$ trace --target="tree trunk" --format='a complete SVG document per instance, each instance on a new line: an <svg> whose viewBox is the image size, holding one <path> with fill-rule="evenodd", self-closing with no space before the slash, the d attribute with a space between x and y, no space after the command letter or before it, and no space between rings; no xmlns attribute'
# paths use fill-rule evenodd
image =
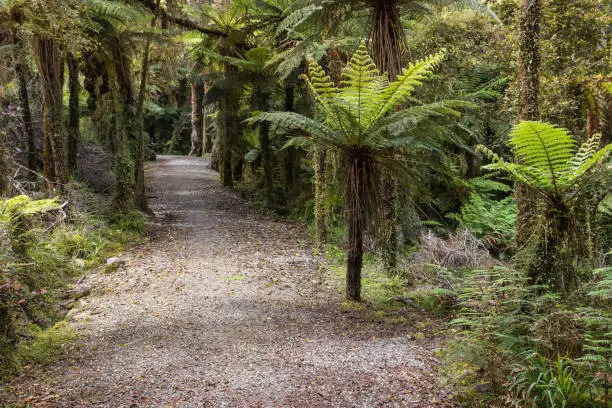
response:
<svg viewBox="0 0 612 408"><path fill-rule="evenodd" d="M220 119L218 128L219 130L218 136L219 140L219 166L223 185L227 187L233 187L232 166L231 138L232 130L231 116L232 102L232 97L228 91L228 95L223 97L220 103L220 111L219 113Z"/></svg>
<svg viewBox="0 0 612 408"><path fill-rule="evenodd" d="M315 238L317 249L322 250L327 240L327 226L326 183L326 152L324 148L317 145L314 150L315 172L314 192L315 196L315 223L316 227Z"/></svg>
<svg viewBox="0 0 612 408"><path fill-rule="evenodd" d="M35 57L40 76L41 88L43 99L43 119L44 141L43 151L44 165L44 173L52 189L59 187L61 191L68 181L68 169L67 142L63 122L62 82L63 60L59 49L54 40L47 38L37 37L34 42Z"/></svg>
<svg viewBox="0 0 612 408"><path fill-rule="evenodd" d="M7 195L9 188L9 177L10 171L9 158L10 160L7 135L0 129L0 197Z"/></svg>
<svg viewBox="0 0 612 408"><path fill-rule="evenodd" d="M350 220L348 228L349 240L352 242L349 247L347 262L346 289L346 295L349 300L358 301L361 299L361 275L363 252L363 244L362 227L358 221Z"/></svg>
<svg viewBox="0 0 612 408"><path fill-rule="evenodd" d="M269 122L262 122L259 126L259 134L262 157L262 162L264 181L264 185L266 204L268 206L272 205L273 201L273 189L272 168L269 141L269 134L270 126Z"/></svg>
<svg viewBox="0 0 612 408"><path fill-rule="evenodd" d="M36 171L40 170L40 164L35 144L35 136L29 99L28 82L28 68L24 60L22 44L18 38L16 33L13 33L13 41L16 48L16 53L15 57L17 62L15 68L17 76L19 91L19 97L26 136L27 160L27 165L29 169Z"/></svg>
<svg viewBox="0 0 612 408"><path fill-rule="evenodd" d="M80 89L78 63L76 57L69 52L67 56L69 79L69 107L68 130L68 163L69 169L72 174L76 174L77 168L77 162L78 148L80 137L80 114L79 97Z"/></svg>
<svg viewBox="0 0 612 408"><path fill-rule="evenodd" d="M348 224L347 236L348 246L347 263L346 286L346 295L349 300L358 301L361 299L361 274L363 254L363 231L366 220L364 218L365 212L363 206L364 194L367 194L367 187L370 169L367 162L358 157L350 158L349 168L346 177L347 187L345 193L345 202L346 220Z"/></svg>
<svg viewBox="0 0 612 408"><path fill-rule="evenodd" d="M388 73L391 83L396 80L404 65L404 51L408 48L400 17L397 0L378 0L373 7L372 19L371 48L372 57L378 69L383 73ZM397 264L398 238L397 217L397 208L398 182L392 174L384 173L382 179L383 188L382 211L382 224L379 232L381 249L386 270L390 272L395 271Z"/></svg>
<svg viewBox="0 0 612 408"><path fill-rule="evenodd" d="M143 114L150 59L150 51L152 36L150 32L146 38L141 69L141 73L139 91L136 109L136 115L137 125L135 134L136 140L135 169L135 206L141 211L148 211L148 204L146 194L144 167L146 152L146 145ZM156 4L156 9L151 24L151 28L155 27L157 22L160 0Z"/></svg>
<svg viewBox="0 0 612 408"><path fill-rule="evenodd" d="M298 152L296 148L292 146L290 146L284 149L283 172L283 189L285 193L290 192L296 184L297 182L296 168L298 167ZM295 86L291 80L287 80L285 84L285 112L294 112Z"/></svg>
<svg viewBox="0 0 612 408"><path fill-rule="evenodd" d="M204 153L212 153L213 149L213 137L212 133L208 131L208 112L207 105L203 104L202 107L202 111L204 139L203 146L204 144ZM206 81L204 84L204 97L208 92L208 85Z"/></svg>
<svg viewBox="0 0 612 408"><path fill-rule="evenodd" d="M114 141L115 166L114 170L116 178L115 195L115 203L120 212L129 212L135 208L135 162L137 158L139 134L137 134L140 128L137 117L137 108L133 93L130 62L124 54L117 50L113 59L116 83L116 87L110 86L115 107L115 122Z"/></svg>
<svg viewBox="0 0 612 408"><path fill-rule="evenodd" d="M539 96L540 80L539 76L540 60L540 48L539 44L540 26L542 14L542 7L541 0L522 0L519 27L519 50L518 65L519 87L519 102L518 111L520 120L528 120L533 121L539 119ZM529 192L527 187L521 183L515 183L515 198L517 205L516 238L517 248L521 249L525 247L532 236L530 214L533 204L533 195Z"/></svg>
<svg viewBox="0 0 612 408"><path fill-rule="evenodd" d="M191 156L201 157L203 152L204 127L203 114L204 85L200 82L194 82L191 86L191 98L192 112L191 121L192 125L191 140L191 150L189 154Z"/></svg>
<svg viewBox="0 0 612 408"><path fill-rule="evenodd" d="M519 27L519 52L518 65L519 87L519 119L524 120L539 120L539 98L540 80L539 76L540 62L540 47L539 43L540 27L542 15L542 7L541 0L522 0Z"/></svg>

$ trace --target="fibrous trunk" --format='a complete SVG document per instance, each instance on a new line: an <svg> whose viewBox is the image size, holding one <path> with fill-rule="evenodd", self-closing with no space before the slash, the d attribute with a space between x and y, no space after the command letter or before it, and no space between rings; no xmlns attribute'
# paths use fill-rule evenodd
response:
<svg viewBox="0 0 612 408"><path fill-rule="evenodd" d="M191 121L192 125L191 140L191 150L189 155L198 157L202 156L203 150L204 127L203 112L204 84L196 80L191 87L191 102L192 112Z"/></svg>
<svg viewBox="0 0 612 408"><path fill-rule="evenodd" d="M390 81L395 81L404 64L404 53L407 48L405 35L400 17L397 0L378 0L373 2L371 45L371 55L378 69L383 73L388 73ZM398 237L397 218L397 195L398 183L394 176L383 172L382 179L383 190L382 211L382 221L379 233L385 268L389 271L395 270L397 263Z"/></svg>
<svg viewBox="0 0 612 408"><path fill-rule="evenodd" d="M63 187L67 183L68 175L67 141L62 118L63 111L62 94L62 74L63 60L59 48L52 38L37 37L34 42L35 57L40 76L41 89L43 97L43 119L44 141L43 145L44 169L45 176L49 183L51 188Z"/></svg>
<svg viewBox="0 0 612 408"><path fill-rule="evenodd" d="M539 120L539 96L540 80L539 76L540 60L540 48L539 44L540 26L542 14L542 7L541 0L522 0L519 27L519 50L518 65L519 87L519 120ZM521 249L525 247L532 234L530 229L533 194L531 194L526 186L518 182L515 187L515 195L517 206L516 239L517 248Z"/></svg>
<svg viewBox="0 0 612 408"><path fill-rule="evenodd" d="M326 193L326 150L321 146L316 146L314 151L315 173L314 194L315 192L315 217L316 233L315 237L317 249L322 250L327 240L327 216Z"/></svg>
<svg viewBox="0 0 612 408"><path fill-rule="evenodd" d="M30 106L28 86L28 67L24 60L22 53L22 44L15 32L13 36L16 49L16 62L15 69L17 76L19 91L19 97L26 136L27 154L27 162L28 168L36 171L40 169L39 161L35 143L35 136Z"/></svg>
<svg viewBox="0 0 612 408"><path fill-rule="evenodd" d="M282 179L283 185L283 189L285 193L289 192L296 185L297 179L298 157L298 153L296 148L292 146L284 147L283 167L282 165L283 173ZM285 112L294 112L295 86L290 80L287 80L285 86Z"/></svg>
<svg viewBox="0 0 612 408"><path fill-rule="evenodd" d="M366 204L369 200L368 194L371 192L369 188L372 171L371 163L366 159L359 156L349 157L348 169L346 175L345 206L345 217L348 225L347 232L348 249L347 260L346 289L346 295L349 300L360 301L361 285L361 274L363 254L363 234L366 223L366 215L368 212Z"/></svg>
<svg viewBox="0 0 612 408"><path fill-rule="evenodd" d="M78 62L76 58L73 54L69 53L67 57L69 78L69 107L68 130L68 161L69 169L72 174L76 174L77 166L77 162L78 146L80 138L80 115L79 98L80 86L78 74Z"/></svg>

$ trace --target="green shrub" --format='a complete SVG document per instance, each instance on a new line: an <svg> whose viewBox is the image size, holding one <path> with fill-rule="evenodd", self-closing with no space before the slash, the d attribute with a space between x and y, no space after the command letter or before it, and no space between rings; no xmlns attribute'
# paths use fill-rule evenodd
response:
<svg viewBox="0 0 612 408"><path fill-rule="evenodd" d="M584 364L575 361L567 357L559 356L553 362L534 352L529 352L524 360L513 366L509 388L514 394L515 402L523 403L525 407L551 408L580 407L605 407L600 399L600 394L596 379L590 375Z"/></svg>
<svg viewBox="0 0 612 408"><path fill-rule="evenodd" d="M26 364L43 364L51 362L61 357L63 353L74 347L74 342L78 336L72 327L66 321L60 321L50 328L45 330L36 325L30 325L30 330L34 338L20 343L16 351L16 355L19 361Z"/></svg>

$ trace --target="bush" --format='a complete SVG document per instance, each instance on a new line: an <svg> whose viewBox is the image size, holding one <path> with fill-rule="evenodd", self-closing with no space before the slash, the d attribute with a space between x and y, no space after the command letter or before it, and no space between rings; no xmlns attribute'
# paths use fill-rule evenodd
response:
<svg viewBox="0 0 612 408"><path fill-rule="evenodd" d="M58 359L66 351L71 349L74 345L74 340L78 337L73 328L66 321L60 321L50 328L45 330L36 325L30 325L30 330L33 336L32 340L21 342L17 348L16 353L17 358L21 363L32 364L44 364Z"/></svg>
<svg viewBox="0 0 612 408"><path fill-rule="evenodd" d="M57 200L34 200L25 196L0 201L0 259L0 348L2 352L0 363L0 377L14 373L19 361L38 362L58 356L57 346L69 337L69 329L61 324L52 325L63 317L61 311L55 306L60 294L75 275L83 273L83 268L97 266L127 243L134 241L145 231L144 215L137 213L131 213L109 219L105 202L78 183L71 183L67 190L69 206L61 208ZM34 336L34 340L21 341Z"/></svg>

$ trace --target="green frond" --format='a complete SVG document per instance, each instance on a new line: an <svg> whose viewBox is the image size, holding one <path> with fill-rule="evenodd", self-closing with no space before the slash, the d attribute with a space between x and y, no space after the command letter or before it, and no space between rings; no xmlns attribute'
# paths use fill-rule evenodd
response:
<svg viewBox="0 0 612 408"><path fill-rule="evenodd" d="M459 117L461 114L461 110L472 109L478 108L476 104L463 100L447 100L429 104L414 106L405 109L399 112L390 114L380 122L382 126L386 126L391 136L398 136L407 130L413 128L418 125L421 121L437 117L439 118L446 117Z"/></svg>
<svg viewBox="0 0 612 408"><path fill-rule="evenodd" d="M491 159L492 163L483 167L487 169L507 171L517 180L525 183L531 187L543 192L558 195L564 194L568 189L575 187L578 178L595 165L603 161L612 151L612 144L598 150L599 136L595 137L586 142L576 151L574 139L568 130L547 123L531 121L522 121L511 129L509 144L512 148L516 159L516 163L508 163L488 149L482 146L478 146L477 150L483 152Z"/></svg>
<svg viewBox="0 0 612 408"><path fill-rule="evenodd" d="M266 112L258 114L254 117L247 120L247 123L252 124L263 122L269 122L279 128L291 130L300 130L305 132L320 143L327 144L334 142L338 139L337 133L320 122L294 112Z"/></svg>
<svg viewBox="0 0 612 408"><path fill-rule="evenodd" d="M434 68L441 63L445 56L446 50L442 50L437 54L429 56L413 64L411 63L407 69L403 69L402 74L398 76L397 80L387 88L382 97L375 117L380 118L389 113L404 102L411 97L414 90L433 75Z"/></svg>
<svg viewBox="0 0 612 408"><path fill-rule="evenodd" d="M599 150L598 149L600 142L600 134L596 134L581 145L576 154L572 157L568 163L567 169L561 177L561 182L565 184L570 184L585 173L595 165L605 160L612 150L612 144L608 144L608 145Z"/></svg>
<svg viewBox="0 0 612 408"><path fill-rule="evenodd" d="M322 9L322 7L315 4L311 4L301 8L297 9L288 15L278 26L277 31L277 35L281 36L287 32L293 31L310 18L314 14Z"/></svg>
<svg viewBox="0 0 612 408"><path fill-rule="evenodd" d="M362 40L360 46L342 72L341 88L338 97L340 99L350 107L356 110L356 115L360 123L360 127L367 129L371 126L375 119L374 114L380 100L380 96L389 86L388 76L380 74L374 62L368 53L365 41Z"/></svg>
<svg viewBox="0 0 612 408"><path fill-rule="evenodd" d="M338 89L334 84L330 77L326 74L322 67L312 58L309 58L308 65L308 75L304 77L311 90L312 90L316 99L321 103L326 105L333 102L338 93Z"/></svg>
<svg viewBox="0 0 612 408"><path fill-rule="evenodd" d="M87 3L88 5L96 15L105 19L114 20L126 24L129 22L131 23L135 21L142 21L143 17L146 15L144 11L131 6L130 5L114 1L104 0L89 0Z"/></svg>

